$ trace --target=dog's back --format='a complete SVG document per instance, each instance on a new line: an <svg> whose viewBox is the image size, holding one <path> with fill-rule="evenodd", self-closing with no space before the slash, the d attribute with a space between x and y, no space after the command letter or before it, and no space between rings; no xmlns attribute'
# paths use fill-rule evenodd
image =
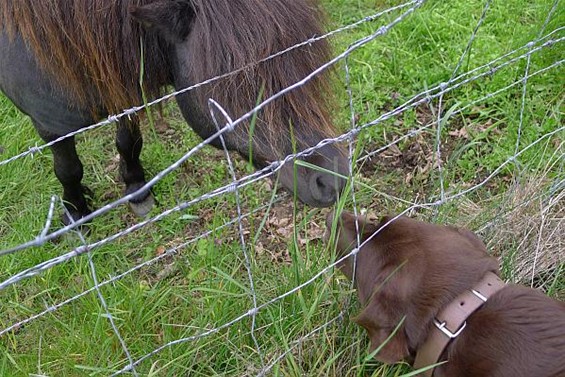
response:
<svg viewBox="0 0 565 377"><path fill-rule="evenodd" d="M565 377L565 303L547 297L539 291L526 287L515 285L509 285L494 295L476 312L468 318L466 328L459 337L455 339L442 357L450 362L436 369L434 377L449 377L453 376L464 377L505 377L509 376L516 377Z"/></svg>

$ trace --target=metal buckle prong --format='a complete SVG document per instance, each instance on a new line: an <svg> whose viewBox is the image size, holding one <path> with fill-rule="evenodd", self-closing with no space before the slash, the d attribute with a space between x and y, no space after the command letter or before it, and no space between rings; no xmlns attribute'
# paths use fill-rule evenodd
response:
<svg viewBox="0 0 565 377"><path fill-rule="evenodd" d="M470 291L477 297L484 302L488 301L487 300L487 298L479 292L473 289Z"/></svg>
<svg viewBox="0 0 565 377"><path fill-rule="evenodd" d="M466 320L459 329L454 333L447 329L446 324L446 322L440 322L436 319L435 318L433 322L436 327L448 337L451 339L456 338L458 334L459 336L466 326Z"/></svg>

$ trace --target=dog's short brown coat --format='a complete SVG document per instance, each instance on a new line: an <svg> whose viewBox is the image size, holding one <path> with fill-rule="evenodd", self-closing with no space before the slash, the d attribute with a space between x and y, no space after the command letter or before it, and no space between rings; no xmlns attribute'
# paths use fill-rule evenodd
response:
<svg viewBox="0 0 565 377"><path fill-rule="evenodd" d="M397 332L375 357L380 361L392 363L404 360L412 362L418 349L426 339L433 326L432 322L439 310L464 291L470 289L489 271L499 274L498 263L494 257L489 256L482 241L472 232L447 226L439 226L403 217L391 221L392 217L385 217L379 222L360 216L358 222L362 241L377 232L357 254L356 285L360 302L364 308L354 321L367 330L373 351L386 340L404 317L404 322ZM464 331L448 345L439 360L448 362L435 369L434 377L523 377L565 377L565 303L549 298L537 290L517 285L510 284L490 298L483 306L469 317ZM338 255L346 255L356 244L356 228L354 215L344 212L339 219L336 246ZM339 267L351 280L353 268L353 258L349 256ZM328 227L332 226L332 214L328 218Z"/></svg>

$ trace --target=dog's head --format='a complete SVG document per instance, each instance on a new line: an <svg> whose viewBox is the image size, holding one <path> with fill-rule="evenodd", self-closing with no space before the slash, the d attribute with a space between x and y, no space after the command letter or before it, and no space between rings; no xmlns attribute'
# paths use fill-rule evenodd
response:
<svg viewBox="0 0 565 377"><path fill-rule="evenodd" d="M355 271L355 281L360 303L364 309L353 320L367 330L373 351L391 337L375 357L379 361L393 363L402 360L411 361L418 347L424 342L432 324L432 320L441 308L482 278L488 270L498 273L497 260L488 256L484 245L476 235L469 231L447 226L439 226L403 217L398 218L384 217L380 221L361 216L356 217L350 213L344 212L336 219L331 213L327 219L328 230L336 226L335 246L338 259L348 254L357 247L357 233L362 246L356 256L350 256L337 266L351 280ZM402 322L395 334L395 328Z"/></svg>

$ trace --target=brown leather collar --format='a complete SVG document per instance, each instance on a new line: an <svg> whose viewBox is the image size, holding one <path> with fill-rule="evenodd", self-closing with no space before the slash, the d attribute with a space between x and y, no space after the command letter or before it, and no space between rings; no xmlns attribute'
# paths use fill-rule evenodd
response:
<svg viewBox="0 0 565 377"><path fill-rule="evenodd" d="M459 295L440 312L434 320L434 325L426 341L418 350L414 364L414 369L419 369L436 363L449 342L460 334L464 329L466 325L466 319L487 301L487 299L500 290L505 287L505 283L495 274L491 272L487 272L481 281L472 288ZM428 377L433 376L434 367L422 373L423 376Z"/></svg>

